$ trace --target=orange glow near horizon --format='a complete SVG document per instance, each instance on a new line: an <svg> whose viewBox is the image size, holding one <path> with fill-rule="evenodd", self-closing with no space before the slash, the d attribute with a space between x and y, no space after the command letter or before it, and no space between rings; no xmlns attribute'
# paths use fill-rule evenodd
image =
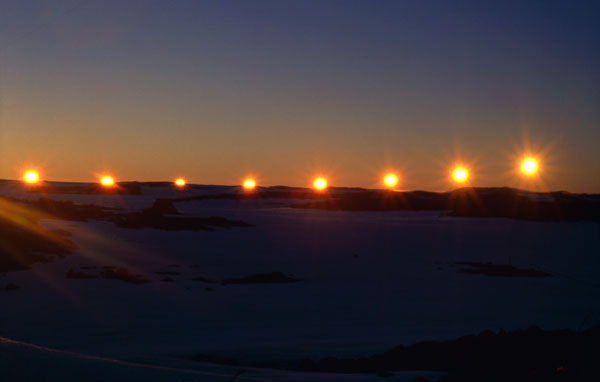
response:
<svg viewBox="0 0 600 382"><path fill-rule="evenodd" d="M110 176L103 176L100 181L101 185L105 187L110 187L114 185L114 179Z"/></svg>
<svg viewBox="0 0 600 382"><path fill-rule="evenodd" d="M38 183L40 179L39 176L38 172L37 172L33 170L29 170L24 173L23 178L24 181L29 184L33 184Z"/></svg>
<svg viewBox="0 0 600 382"><path fill-rule="evenodd" d="M529 157L526 158L521 161L521 172L526 175L531 176L537 173L538 169L538 163L536 159Z"/></svg>
<svg viewBox="0 0 600 382"><path fill-rule="evenodd" d="M393 187L397 186L398 182L398 178L395 174L389 173L390 174L386 174L383 180L384 185L389 188L393 188Z"/></svg>
<svg viewBox="0 0 600 382"><path fill-rule="evenodd" d="M456 167L453 171L452 176L455 182L462 183L466 182L467 181L469 177L469 173L467 169L463 167Z"/></svg>
<svg viewBox="0 0 600 382"><path fill-rule="evenodd" d="M186 185L186 181L182 178L177 178L174 183L177 187L181 188L185 186Z"/></svg>
<svg viewBox="0 0 600 382"><path fill-rule="evenodd" d="M243 183L243 188L246 190L251 190L255 189L256 185L256 181L254 179L248 178Z"/></svg>
<svg viewBox="0 0 600 382"><path fill-rule="evenodd" d="M327 183L326 179L325 179L321 177L315 179L313 185L315 189L319 190L323 190L327 188Z"/></svg>

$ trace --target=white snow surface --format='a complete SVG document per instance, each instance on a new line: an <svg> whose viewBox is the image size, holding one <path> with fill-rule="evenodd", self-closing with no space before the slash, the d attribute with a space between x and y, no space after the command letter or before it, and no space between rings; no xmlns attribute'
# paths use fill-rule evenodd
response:
<svg viewBox="0 0 600 382"><path fill-rule="evenodd" d="M285 381L368 381L373 375L339 375L219 366L188 360L189 356L200 353L248 361L317 358L328 356L356 357L378 353L396 345L434 339L449 339L490 329L513 330L535 325L545 329L583 329L600 324L600 224L531 222L506 219L440 217L440 212L346 212L289 208L290 200L235 200L209 199L175 203L182 216L220 216L248 221L253 227L194 232L118 228L109 222L42 220L44 227L68 230L79 249L52 263L34 265L31 270L0 274L0 288L9 282L19 285L19 290L0 293L0 369L14 372L13 376L51 375L66 381L70 369L78 380L104 380L113 375L135 380L229 380L243 368L236 380ZM143 195L42 195L55 199L134 210L151 206L155 199L237 191L232 187L211 187L180 192L166 187L143 187ZM457 261L490 262L546 271L553 276L544 278L482 276L458 272ZM136 285L116 280L64 278L69 268L86 272L81 266L119 266L150 279L152 283ZM215 280L278 271L302 279L296 283L225 285L191 280L199 276ZM35 199L41 197L16 183L0 183L0 196ZM412 380L416 374L396 373L393 380ZM169 283L158 272L178 272ZM23 361L39 368L18 368ZM435 378L436 374L420 372L420 376Z"/></svg>

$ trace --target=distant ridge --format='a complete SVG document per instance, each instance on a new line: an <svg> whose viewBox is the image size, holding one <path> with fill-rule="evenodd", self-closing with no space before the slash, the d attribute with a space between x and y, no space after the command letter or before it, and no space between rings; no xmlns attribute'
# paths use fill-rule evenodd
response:
<svg viewBox="0 0 600 382"><path fill-rule="evenodd" d="M564 191L542 192L529 191L506 187L465 187L446 192L436 192L420 190L410 191L397 191L348 187L330 187L323 191L316 191L310 188L304 188L283 186L261 187L249 192L245 191L239 186L224 186L196 185L190 184L186 189L178 190L177 196L169 199L178 202L219 199L238 200L285 199L290 200L289 207L296 208L347 211L440 211L442 216L453 217L503 217L521 220L542 221L587 221L600 222L600 194L577 194ZM107 189L93 183L46 182L36 187L22 186L29 192L42 194L98 194L143 195L145 187L174 189L171 182L119 182L116 187ZM6 181L2 183L11 182L16 186L22 187L19 181Z"/></svg>
<svg viewBox="0 0 600 382"><path fill-rule="evenodd" d="M300 208L311 208L333 210L358 211L389 211L396 210L419 211L425 210L444 211L442 216L469 217L503 217L521 220L544 221L591 221L600 222L600 195L580 194L572 194L564 192L532 192L504 187L502 188L463 188L448 192L409 191L405 192L375 191L341 194L327 200L314 200L304 203L296 203L291 207Z"/></svg>

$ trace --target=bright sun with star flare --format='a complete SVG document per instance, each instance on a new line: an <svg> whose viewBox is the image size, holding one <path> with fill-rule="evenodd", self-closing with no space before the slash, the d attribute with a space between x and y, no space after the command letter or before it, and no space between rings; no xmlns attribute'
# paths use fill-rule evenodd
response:
<svg viewBox="0 0 600 382"><path fill-rule="evenodd" d="M536 159L529 157L522 160L521 165L521 172L526 175L530 175L529 176L533 175L537 172L538 168L538 163Z"/></svg>
<svg viewBox="0 0 600 382"><path fill-rule="evenodd" d="M23 179L24 181L29 184L34 184L39 182L39 175L36 171L32 170L31 170L24 172Z"/></svg>
<svg viewBox="0 0 600 382"><path fill-rule="evenodd" d="M174 181L176 182L174 182L177 187L181 187L180 188L185 186L186 185L186 181L182 178L179 178Z"/></svg>
<svg viewBox="0 0 600 382"><path fill-rule="evenodd" d="M463 167L456 167L453 172L452 176L454 180L455 181L459 183L463 183L467 181L469 174L467 169Z"/></svg>

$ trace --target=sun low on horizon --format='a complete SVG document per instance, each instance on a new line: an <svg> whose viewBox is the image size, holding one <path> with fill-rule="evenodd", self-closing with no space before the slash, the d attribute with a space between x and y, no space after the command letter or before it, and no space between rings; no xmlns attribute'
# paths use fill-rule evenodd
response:
<svg viewBox="0 0 600 382"><path fill-rule="evenodd" d="M250 191L255 189L257 185L255 180L252 178L247 178L243 181L242 186L245 190Z"/></svg>
<svg viewBox="0 0 600 382"><path fill-rule="evenodd" d="M600 381L595 345L600 337L600 0L222 0L0 0L0 303L0 382L39 381L373 382Z"/></svg>
<svg viewBox="0 0 600 382"><path fill-rule="evenodd" d="M529 156L525 156L516 163L518 168L519 178L523 181L515 188L522 188L526 189L530 188L539 189L539 187L535 187L537 183L541 183L542 178L540 175L540 161L539 157ZM472 174L472 165L468 165L459 164L451 168L450 175L452 185L462 185L471 184ZM400 183L400 176L395 172L385 172L381 179L381 183L385 189L393 190L397 190ZM41 181L39 170L28 170L22 173L22 180L25 184L34 185ZM312 187L316 190L324 190L328 188L329 184L327 178L321 176L313 178ZM251 176L243 179L241 183L242 190L250 191L256 189L257 185L257 179ZM116 184L113 175L96 175L100 185L109 188ZM177 188L184 190L187 185L186 179L182 177L178 177L173 180L173 185ZM506 169L510 169L510 160L503 164ZM129 182L135 182L140 181L135 179L125 179ZM344 187L356 187L356 184L348 184ZM435 174L430 174L432 179L436 179ZM420 175L413 171L411 176ZM545 184L543 189L548 189ZM481 176L481 171L477 173ZM56 182L56 180L50 180Z"/></svg>
<svg viewBox="0 0 600 382"><path fill-rule="evenodd" d="M527 157L522 160L520 168L521 168L521 172L526 175L531 176L535 175L538 171L538 166L539 168L538 162L535 158L531 157Z"/></svg>
<svg viewBox="0 0 600 382"><path fill-rule="evenodd" d="M386 188L388 188L392 189L398 186L399 180L398 176L396 174L392 173L388 173L384 176L383 181L383 183Z"/></svg>
<svg viewBox="0 0 600 382"><path fill-rule="evenodd" d="M180 175L195 183L241 185L248 169L260 175L260 186L312 187L312 171L325 170L335 186L373 188L438 190L461 182L449 174L443 153L455 150L466 155L451 158L477 158L479 167L469 167L464 181L487 187L510 187L600 193L600 163L595 142L600 142L600 94L594 88L600 75L598 31L594 2L564 2L548 8L523 3L517 19L512 4L483 4L469 0L462 5L437 0L431 7L421 2L383 1L376 7L363 0L346 6L336 1L324 0L315 8L301 1L280 3L258 0L253 4L185 1L173 5L163 0L146 2L110 1L21 1L0 3L0 46L5 46L0 63L2 90L0 179L23 179L23 169L37 168L45 181L96 182L94 169L118 171L119 181L175 181ZM388 169L397 181L383 179ZM517 152L510 151L515 143L524 146ZM516 156L504 162L503 153ZM528 164L518 163L531 153ZM220 19L227 14L232 18L226 23Z"/></svg>
<svg viewBox="0 0 600 382"><path fill-rule="evenodd" d="M452 177L455 182L461 184L466 183L469 179L469 170L463 166L458 166L453 169L452 173Z"/></svg>
<svg viewBox="0 0 600 382"><path fill-rule="evenodd" d="M102 176L100 180L100 184L105 187L111 187L115 185L115 181L113 177L108 175L104 175L106 176Z"/></svg>
<svg viewBox="0 0 600 382"><path fill-rule="evenodd" d="M326 179L323 177L318 177L314 179L313 183L313 187L318 191L323 191L328 188L328 183Z"/></svg>
<svg viewBox="0 0 600 382"><path fill-rule="evenodd" d="M23 179L25 183L30 184L34 184L39 183L40 179L39 173L35 170L27 170L23 175Z"/></svg>

